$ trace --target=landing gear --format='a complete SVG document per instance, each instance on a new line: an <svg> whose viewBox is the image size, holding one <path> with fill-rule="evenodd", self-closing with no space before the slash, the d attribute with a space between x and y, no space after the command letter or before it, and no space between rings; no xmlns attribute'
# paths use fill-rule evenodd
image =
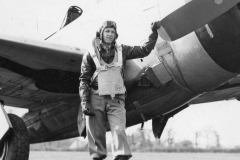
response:
<svg viewBox="0 0 240 160"><path fill-rule="evenodd" d="M13 114L8 114L10 120L12 124L13 128L10 132L9 135L7 135L5 139L0 142L0 160L28 160L29 154L29 141L28 132L25 124L23 120L19 117Z"/></svg>

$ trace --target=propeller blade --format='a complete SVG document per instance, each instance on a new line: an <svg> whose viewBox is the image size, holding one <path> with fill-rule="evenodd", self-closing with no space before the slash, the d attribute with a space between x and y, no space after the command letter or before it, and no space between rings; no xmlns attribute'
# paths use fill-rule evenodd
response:
<svg viewBox="0 0 240 160"><path fill-rule="evenodd" d="M159 34L162 38L163 39L167 41L173 41L186 35L192 32L216 18L224 13L240 2L240 0L193 0L191 1L180 8L173 12L162 20L162 26L160 29Z"/></svg>

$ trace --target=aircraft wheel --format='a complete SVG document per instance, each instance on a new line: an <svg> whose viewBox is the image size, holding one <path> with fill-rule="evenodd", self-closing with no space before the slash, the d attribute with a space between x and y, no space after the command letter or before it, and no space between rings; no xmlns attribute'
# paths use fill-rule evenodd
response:
<svg viewBox="0 0 240 160"><path fill-rule="evenodd" d="M0 160L28 160L29 154L29 138L27 129L25 124L23 120L19 117L13 114L8 114L10 120L12 124L13 128L7 136L0 144Z"/></svg>

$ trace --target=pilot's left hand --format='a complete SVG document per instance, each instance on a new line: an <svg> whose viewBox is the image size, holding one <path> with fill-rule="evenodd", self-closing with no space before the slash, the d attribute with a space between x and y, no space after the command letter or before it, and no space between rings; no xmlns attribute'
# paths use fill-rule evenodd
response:
<svg viewBox="0 0 240 160"><path fill-rule="evenodd" d="M152 31L157 31L161 26L161 21L156 21L151 23L151 27Z"/></svg>

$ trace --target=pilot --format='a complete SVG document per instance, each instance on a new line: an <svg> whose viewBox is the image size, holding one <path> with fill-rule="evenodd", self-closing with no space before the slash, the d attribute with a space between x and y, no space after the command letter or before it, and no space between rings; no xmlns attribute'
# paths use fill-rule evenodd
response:
<svg viewBox="0 0 240 160"><path fill-rule="evenodd" d="M106 21L100 28L92 42L93 50L84 54L81 66L81 70L79 91L81 102L82 111L86 116L86 127L89 146L89 151L92 158L96 160L101 160L107 158L106 139L106 131L110 129L112 137L111 149L115 160L126 160L132 157L130 147L127 141L127 137L125 131L126 120L125 99L125 95L126 89L124 85L124 68L127 60L148 56L154 47L158 37L157 29L160 29L161 22L159 21L152 23L151 27L152 31L148 39L148 41L141 46L136 46L120 45L116 43L116 39L118 38L117 27L116 23L112 21Z"/></svg>

